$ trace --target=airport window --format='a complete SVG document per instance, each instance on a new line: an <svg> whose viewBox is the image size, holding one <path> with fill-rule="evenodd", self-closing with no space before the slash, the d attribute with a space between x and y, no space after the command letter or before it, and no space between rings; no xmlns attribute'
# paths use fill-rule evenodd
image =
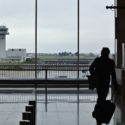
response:
<svg viewBox="0 0 125 125"><path fill-rule="evenodd" d="M5 29L0 29L0 31L8 31Z"/></svg>
<svg viewBox="0 0 125 125"><path fill-rule="evenodd" d="M109 32L108 27L111 29L106 21L103 22L104 18L107 19L105 15L102 16L103 20L96 20L100 18L99 11L93 8L96 7L92 5L93 11L90 11L90 8L86 8L88 7L90 0L88 0L89 2L85 2L85 0L80 0L80 6L81 6L79 10L80 12L80 22L80 31L79 29L80 35L78 36L78 0L58 0L54 0L54 2L56 1L56 4L53 4L53 0L51 0L46 1L46 0L39 1L38 6L38 13L37 18L38 26L36 31L38 32L38 33L36 37L37 39L36 44L34 39L36 34L34 34L34 21L35 23L34 17L35 9L34 2L28 1L26 2L18 0L18 2L14 4L16 5L14 6L19 6L20 4L24 4L25 6L22 11L21 7L18 8L19 12L19 14L15 13L15 11L12 7L7 10L9 10L16 15L14 16L15 20L11 21L10 27L7 26L6 29L2 28L1 27L0 31L6 31L9 29L10 35L12 30L12 35L8 36L6 36L7 40L7 49L10 48L15 48L10 50L11 51L16 51L14 50L22 51L18 53L22 53L21 58L23 54L24 56L24 49L26 49L26 55L30 55L33 61L32 62L35 66L37 63L50 64L61 64L63 65L68 64L66 65L74 64L78 65L81 64L86 64L85 62L83 63L83 61L78 58L79 54L77 53L81 53L80 58L86 58L93 57L93 53L91 53L91 49L94 49L96 45L95 46L95 41L98 41L98 46L99 46L97 51L100 52L99 49L101 49L100 45L105 45L105 41L107 41L107 36L110 37L105 31ZM100 10L109 13L106 9L105 10L104 5L99 8ZM78 46L77 42L79 37L80 41L80 52L78 52ZM14 25L12 24L18 22L21 21L20 25ZM7 24L9 23L7 18L5 23ZM102 28L102 24L106 24L106 26ZM86 53L90 53L91 54L84 54L84 50ZM17 54L13 56L19 56L21 55ZM69 61L72 57L74 60ZM59 58L63 58L63 59L59 61ZM113 14L111 14L112 16L111 18L113 19ZM34 42L36 46L36 49L34 46ZM48 5L48 1L51 3ZM4 5L6 5L6 2L4 2ZM2 5L0 9L1 11L2 9ZM22 18L23 15L26 18ZM30 54L27 54L28 50ZM8 18L7 15L4 16ZM99 34L104 34L102 35L97 35ZM52 60L56 60L52 62L51 63ZM31 16L26 16L26 15L30 15ZM111 21L112 25L114 24ZM18 41L15 40L18 38ZM90 2L92 3L94 4L94 2ZM103 41L102 43L99 41ZM78 60L80 61L78 64ZM95 27L100 26L97 28ZM106 37L106 39L103 38ZM68 60L65 59L67 58ZM44 62L47 61L49 62Z"/></svg>

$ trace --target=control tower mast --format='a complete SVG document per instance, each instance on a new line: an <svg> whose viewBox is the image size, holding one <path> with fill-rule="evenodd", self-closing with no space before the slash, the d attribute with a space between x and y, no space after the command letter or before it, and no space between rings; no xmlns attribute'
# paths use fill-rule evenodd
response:
<svg viewBox="0 0 125 125"><path fill-rule="evenodd" d="M6 35L9 35L8 28L5 27L7 26L0 26L0 58L6 58Z"/></svg>

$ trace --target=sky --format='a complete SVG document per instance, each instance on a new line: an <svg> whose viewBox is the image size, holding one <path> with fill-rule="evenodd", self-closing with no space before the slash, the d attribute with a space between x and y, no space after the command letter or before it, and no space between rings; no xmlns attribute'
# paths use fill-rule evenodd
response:
<svg viewBox="0 0 125 125"><path fill-rule="evenodd" d="M74 53L77 52L77 0L38 0L38 39L37 43L38 53L49 53L70 52ZM80 0L80 53L90 53L88 52L99 53L103 47L109 47L111 53L114 53L114 11L106 9L106 6L114 4L114 0ZM28 52L35 53L35 0L0 0L1 4L0 5L0 25L5 25L9 30L10 35L6 35L6 50L10 48L19 48L26 49L27 54Z"/></svg>

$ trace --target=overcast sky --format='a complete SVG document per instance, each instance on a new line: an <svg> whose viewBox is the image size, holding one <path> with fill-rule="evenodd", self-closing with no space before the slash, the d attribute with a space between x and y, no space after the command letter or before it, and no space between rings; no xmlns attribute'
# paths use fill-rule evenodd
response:
<svg viewBox="0 0 125 125"><path fill-rule="evenodd" d="M77 51L77 0L38 0L38 53L56 53L65 51L73 53ZM105 9L106 6L114 4L114 0L80 0L80 53L87 53L91 52L95 53L99 53L102 47L109 47L112 53L114 53L114 11L109 10ZM35 52L35 0L0 0L0 25L6 25L9 29L10 35L7 36L6 41L6 49L13 48L26 48L27 52Z"/></svg>

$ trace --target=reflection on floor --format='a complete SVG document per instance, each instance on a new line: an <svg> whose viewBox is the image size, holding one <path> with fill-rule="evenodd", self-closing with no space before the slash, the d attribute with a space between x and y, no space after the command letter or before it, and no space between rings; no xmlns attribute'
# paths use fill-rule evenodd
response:
<svg viewBox="0 0 125 125"><path fill-rule="evenodd" d="M96 123L95 119L92 118L91 114L93 110L94 106L96 102L92 100L92 97L96 98L95 97L95 95L88 96L86 95L81 94L79 96L81 100L78 104L77 96L78 97L77 95L71 95L72 101L62 101L58 102L55 98L57 97L58 99L58 95L52 98L50 102L48 97L47 112L45 112L45 104L44 102L39 100L37 104L37 125L96 125ZM0 125L19 125L19 121L22 120L22 112L26 111L25 110L25 106L29 103L0 103ZM115 113L109 125L125 125L125 100L120 97L120 94L117 99ZM66 100L64 98L64 95L59 95L62 100ZM81 96L86 96L85 98L81 99ZM70 98L70 95L66 95L69 96ZM87 99L90 98L89 100ZM74 101L73 99L74 97Z"/></svg>

